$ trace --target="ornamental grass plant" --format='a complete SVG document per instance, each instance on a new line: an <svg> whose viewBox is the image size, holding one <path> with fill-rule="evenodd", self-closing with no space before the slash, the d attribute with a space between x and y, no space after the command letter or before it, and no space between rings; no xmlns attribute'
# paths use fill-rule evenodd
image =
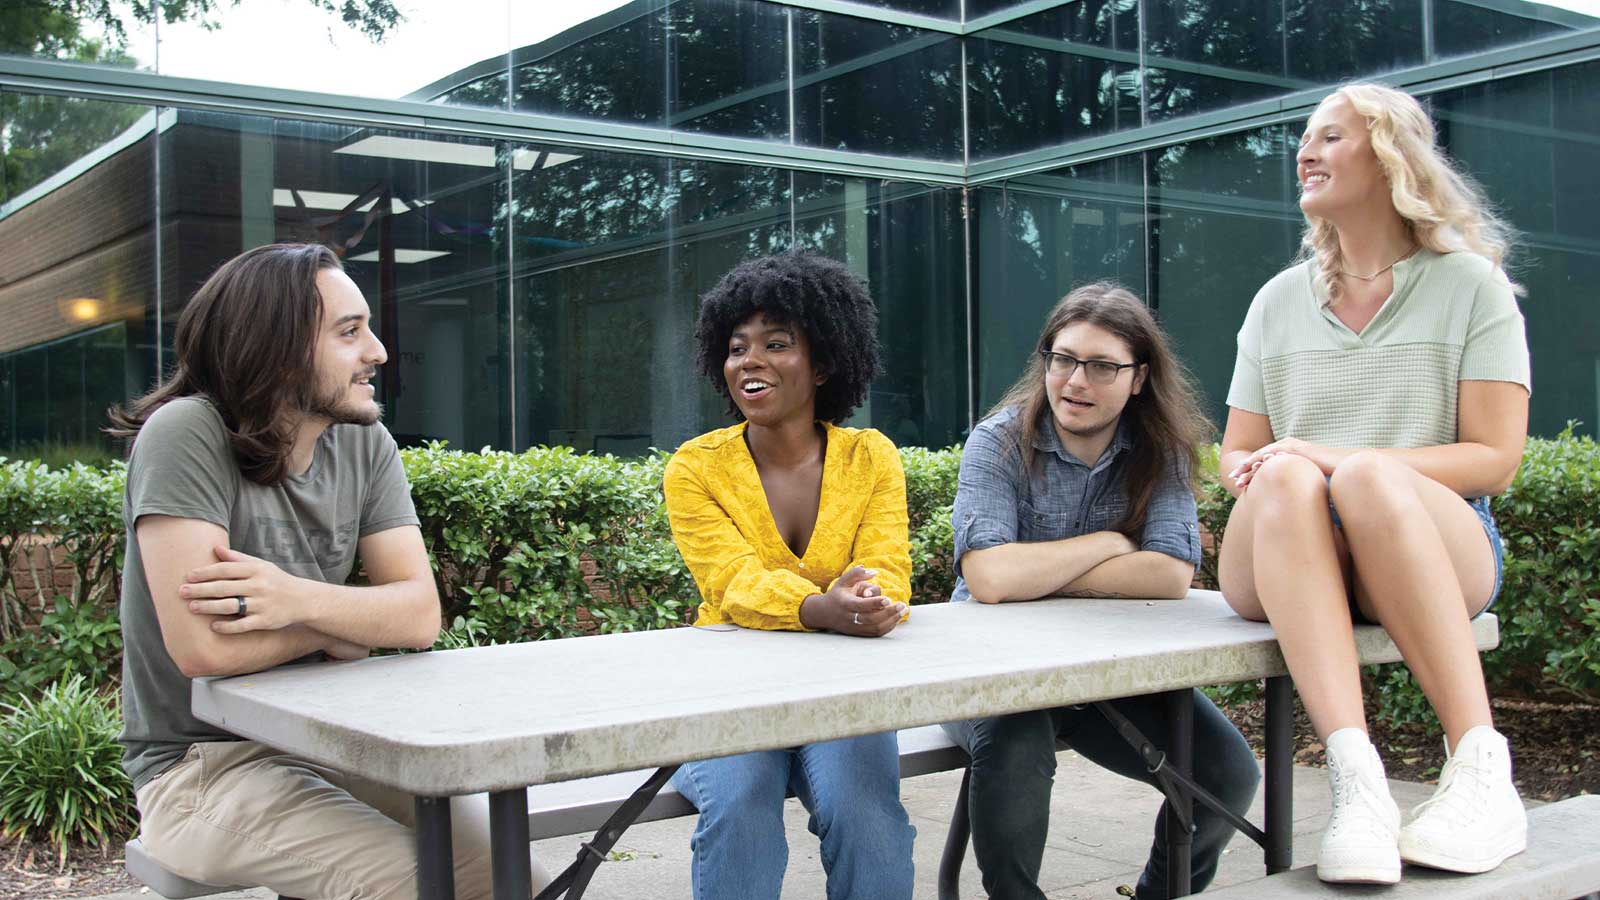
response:
<svg viewBox="0 0 1600 900"><path fill-rule="evenodd" d="M22 697L14 703L0 704L6 712L0 719L0 830L9 837L46 838L55 848L64 867L69 843L100 845L126 837L136 825L131 784L121 765L122 750L116 739L122 723L115 694L96 691L78 674L49 685L37 697Z"/></svg>

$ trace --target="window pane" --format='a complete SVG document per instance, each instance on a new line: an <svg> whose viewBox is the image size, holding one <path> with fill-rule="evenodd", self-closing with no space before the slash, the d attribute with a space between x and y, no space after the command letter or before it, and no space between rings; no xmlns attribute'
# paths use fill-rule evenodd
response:
<svg viewBox="0 0 1600 900"><path fill-rule="evenodd" d="M671 125L674 129L788 141L788 14L782 6L745 0L678 0L663 15L669 29L676 89L670 100Z"/></svg>
<svg viewBox="0 0 1600 900"><path fill-rule="evenodd" d="M1150 121L1158 121L1314 87L1312 82L1287 78L1282 7L1266 8L1259 4L1237 4L1208 1L1177 4L1150 4L1144 7L1148 71L1146 89Z"/></svg>
<svg viewBox="0 0 1600 900"><path fill-rule="evenodd" d="M796 67L795 124L798 143L816 147L934 159L961 159L960 42L946 34L806 10L794 10Z"/></svg>
<svg viewBox="0 0 1600 900"><path fill-rule="evenodd" d="M1361 0L1351 3L1329 3L1318 0L1290 0L1287 5L1287 35L1284 53L1289 78L1328 85L1356 77L1375 75L1425 62L1422 4L1428 0Z"/></svg>
<svg viewBox="0 0 1600 900"><path fill-rule="evenodd" d="M613 153L588 153L553 170L516 175L518 254L517 279L518 445L563 444L582 450L637 454L651 447L673 448L686 439L725 423L722 401L694 368L693 328L700 295L739 260L787 248L789 241L789 173L776 169Z"/></svg>
<svg viewBox="0 0 1600 900"><path fill-rule="evenodd" d="M1530 0L1504 0L1500 2L1473 2L1469 0L1433 0L1435 49L1439 57L1458 56L1568 33L1600 27L1600 16L1594 11L1584 13Z"/></svg>
<svg viewBox="0 0 1600 900"><path fill-rule="evenodd" d="M851 1L866 6L876 6L911 13L954 20L959 19L961 0L853 0Z"/></svg>
<svg viewBox="0 0 1600 900"><path fill-rule="evenodd" d="M106 407L143 392L155 378L155 270L152 138L158 116L147 107L0 91L0 159L4 171L0 221L0 341L0 454L54 443L110 449L111 443L103 434Z"/></svg>
<svg viewBox="0 0 1600 900"><path fill-rule="evenodd" d="M978 228L975 256L977 295L978 414L980 418L1019 376L1035 348L1039 330L1049 309L1075 286L1104 278L1119 282L1145 298L1146 223L1143 206L1144 181L1139 154L1012 180L1000 186L975 190Z"/></svg>
<svg viewBox="0 0 1600 900"><path fill-rule="evenodd" d="M1600 282L1600 211L1593 199L1600 195L1600 99L1593 88L1600 76L1600 63L1592 62L1433 95L1431 103L1441 126L1441 140L1455 159L1474 177L1519 232L1512 260L1511 276L1527 289L1521 304L1527 325L1535 384L1531 402L1530 431L1547 436L1559 432L1569 419L1582 420L1579 433L1596 434L1594 422L1600 421L1600 310L1593 301L1593 285Z"/></svg>
<svg viewBox="0 0 1600 900"><path fill-rule="evenodd" d="M1304 221L1298 209L1292 157L1300 125L1276 126L1153 151L1150 218L1155 305L1181 356L1198 380L1214 422L1220 426L1226 418L1225 399L1235 360L1235 335L1259 286L1291 263Z"/></svg>
<svg viewBox="0 0 1600 900"><path fill-rule="evenodd" d="M1013 154L1140 125L1137 6L1122 2L1073 3L980 32L968 42L968 96L972 159L984 159Z"/></svg>
<svg viewBox="0 0 1600 900"><path fill-rule="evenodd" d="M666 34L658 11L647 10L577 42L550 49L545 55L530 59L515 53L512 80L512 109L521 111L658 126L665 122L666 98L665 82Z"/></svg>
<svg viewBox="0 0 1600 900"><path fill-rule="evenodd" d="M867 402L849 424L880 429L899 446L943 447L959 442L967 424L966 335L961 194L959 190L797 172L797 229L799 244L843 263L866 280L878 310L883 369L871 388Z"/></svg>
<svg viewBox="0 0 1600 900"><path fill-rule="evenodd" d="M243 250L275 241L318 242L334 247L373 311L372 327L385 344L389 361L379 370L378 389L389 428L403 446L440 438L464 449L509 442L504 209L506 168L539 165L538 159L511 155L495 142L429 134L180 110L163 137L163 203L168 322L218 264Z"/></svg>

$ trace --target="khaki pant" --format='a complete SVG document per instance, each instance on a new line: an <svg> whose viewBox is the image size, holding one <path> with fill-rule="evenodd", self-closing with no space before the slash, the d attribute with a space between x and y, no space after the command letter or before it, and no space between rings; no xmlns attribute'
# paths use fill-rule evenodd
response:
<svg viewBox="0 0 1600 900"><path fill-rule="evenodd" d="M151 856L173 872L189 879L217 885L261 886L290 897L338 900L417 897L413 798L408 794L247 741L192 744L184 759L138 790L136 801L141 814L141 840ZM487 798L480 795L453 799L451 807L456 896L464 900L492 897ZM536 859L532 862L535 892L551 879Z"/></svg>

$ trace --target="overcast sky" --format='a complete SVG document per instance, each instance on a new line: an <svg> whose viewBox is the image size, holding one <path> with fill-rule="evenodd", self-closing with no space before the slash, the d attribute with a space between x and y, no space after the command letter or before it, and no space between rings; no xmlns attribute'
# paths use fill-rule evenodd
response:
<svg viewBox="0 0 1600 900"><path fill-rule="evenodd" d="M537 42L627 2L617 0L395 0L407 19L379 44L343 24L337 16L317 9L309 0L244 0L235 8L223 0L212 20L221 27L211 31L194 22L161 27L159 70L162 74L333 93L390 98L399 98L443 76L488 57ZM150 36L130 34L132 52L145 67L152 63Z"/></svg>

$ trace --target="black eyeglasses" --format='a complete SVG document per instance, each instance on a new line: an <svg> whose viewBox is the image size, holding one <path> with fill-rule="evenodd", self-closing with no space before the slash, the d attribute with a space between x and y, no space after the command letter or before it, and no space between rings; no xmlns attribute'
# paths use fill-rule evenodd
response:
<svg viewBox="0 0 1600 900"><path fill-rule="evenodd" d="M1044 358L1046 371L1051 375L1069 379L1081 365L1089 382L1098 385L1107 385L1113 383L1123 369L1136 368L1140 363L1121 364L1102 360L1080 360L1067 354L1042 349L1038 352Z"/></svg>

